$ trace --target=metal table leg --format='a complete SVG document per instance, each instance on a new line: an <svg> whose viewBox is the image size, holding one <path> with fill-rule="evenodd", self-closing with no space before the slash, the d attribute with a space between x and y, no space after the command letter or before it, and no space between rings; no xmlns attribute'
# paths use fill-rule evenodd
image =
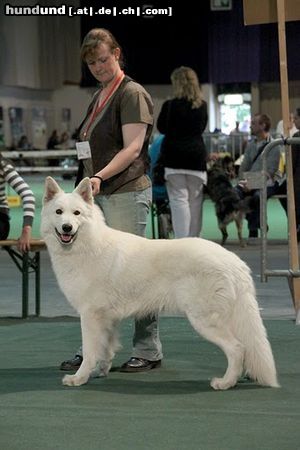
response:
<svg viewBox="0 0 300 450"><path fill-rule="evenodd" d="M35 312L36 316L39 316L40 314L40 252L36 252L35 255Z"/></svg>
<svg viewBox="0 0 300 450"><path fill-rule="evenodd" d="M29 255L28 251L23 253L22 264L22 318L27 318L28 316L28 305L29 285Z"/></svg>

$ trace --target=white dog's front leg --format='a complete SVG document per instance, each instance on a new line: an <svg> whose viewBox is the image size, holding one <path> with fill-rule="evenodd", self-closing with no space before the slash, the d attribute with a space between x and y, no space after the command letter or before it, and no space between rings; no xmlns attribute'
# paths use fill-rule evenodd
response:
<svg viewBox="0 0 300 450"><path fill-rule="evenodd" d="M111 369L113 359L115 355L115 352L121 348L118 337L118 329L119 321L114 320L109 328L106 335L107 343L103 351L103 355L106 355L106 359L99 361L96 368L91 375L91 377L106 377Z"/></svg>
<svg viewBox="0 0 300 450"><path fill-rule="evenodd" d="M73 386L79 386L86 383L94 371L97 370L97 363L100 361L106 360L105 356L106 354L108 343L107 335L109 330L106 322L104 327L104 317L101 317L98 312L91 311L93 312L86 312L81 315L82 344L83 350L83 361L77 372L73 375L66 375L62 381L64 385Z"/></svg>
<svg viewBox="0 0 300 450"><path fill-rule="evenodd" d="M77 372L73 375L65 375L62 380L62 384L69 386L79 386L83 384L86 384L90 376L94 369L94 367L91 368L90 364L88 363L86 359L83 359L83 361L80 367Z"/></svg>

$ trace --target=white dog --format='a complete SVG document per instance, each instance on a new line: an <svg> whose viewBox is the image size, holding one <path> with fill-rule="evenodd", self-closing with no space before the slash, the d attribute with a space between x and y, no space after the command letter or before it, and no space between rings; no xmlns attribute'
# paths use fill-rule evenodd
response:
<svg viewBox="0 0 300 450"><path fill-rule="evenodd" d="M50 176L46 179L41 231L47 245L58 282L64 294L80 315L83 347L83 363L75 375L67 375L62 379L65 385L79 386L87 382L92 373L97 369L99 375L108 375L115 352L118 347L117 326L121 320L130 316L139 317L164 310L184 313L196 331L223 350L228 360L228 366L223 378L213 378L210 385L215 389L227 389L235 385L243 372L261 385L279 387L271 348L260 315L250 270L237 256L215 243L199 238L190 238L174 240L152 240L112 229L106 225L100 209L94 204L90 181L86 177L72 193L65 193Z"/></svg>

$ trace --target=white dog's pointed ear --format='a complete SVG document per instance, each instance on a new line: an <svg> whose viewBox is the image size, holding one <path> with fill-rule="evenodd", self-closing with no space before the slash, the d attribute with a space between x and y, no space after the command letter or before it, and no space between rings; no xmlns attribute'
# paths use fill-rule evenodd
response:
<svg viewBox="0 0 300 450"><path fill-rule="evenodd" d="M74 192L78 193L83 199L86 202L90 204L93 204L93 199L92 188L90 180L88 177L85 177L78 185Z"/></svg>
<svg viewBox="0 0 300 450"><path fill-rule="evenodd" d="M48 176L45 181L45 189L43 199L43 205L51 200L52 200L55 195L61 192L63 192L62 190L57 183L52 177Z"/></svg>

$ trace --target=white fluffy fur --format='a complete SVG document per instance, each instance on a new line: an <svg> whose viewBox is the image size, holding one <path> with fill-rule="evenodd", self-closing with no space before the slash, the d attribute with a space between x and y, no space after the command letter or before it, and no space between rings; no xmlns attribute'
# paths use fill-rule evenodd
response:
<svg viewBox="0 0 300 450"><path fill-rule="evenodd" d="M272 352L260 314L255 295L255 290L248 266L234 254L213 242L198 238L190 238L174 240L151 240L108 228L98 207L94 205L89 178L84 179L72 193L64 193L52 178L48 177L46 181L41 230L47 245L58 282L64 294L80 315L83 345L83 362L76 374L64 376L63 384L78 386L87 382L95 367L100 367L100 375L108 375L115 352L118 347L117 326L122 319L131 316L137 317L164 310L181 312L185 314L196 331L223 350L228 360L228 366L223 378L213 378L210 385L215 389L227 389L235 385L243 372L262 385L278 387L275 365ZM69 225L77 235L72 244L62 244L54 229L63 234L63 225Z"/></svg>

